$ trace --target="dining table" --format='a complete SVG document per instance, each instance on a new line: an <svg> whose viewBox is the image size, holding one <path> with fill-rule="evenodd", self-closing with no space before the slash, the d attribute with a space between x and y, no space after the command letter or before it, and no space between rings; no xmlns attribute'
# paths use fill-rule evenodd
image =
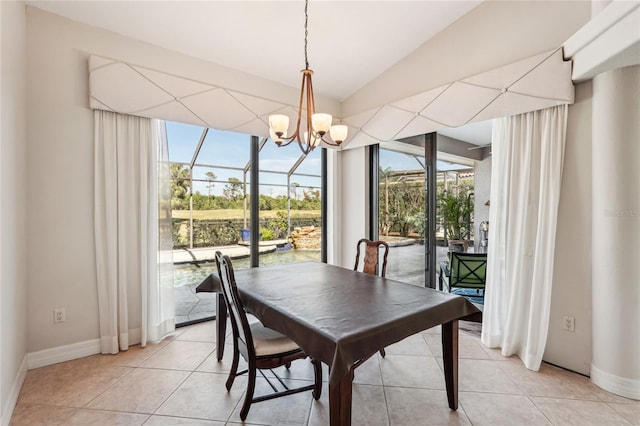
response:
<svg viewBox="0 0 640 426"><path fill-rule="evenodd" d="M441 325L444 375L448 404L453 411L458 408L458 320L475 320L480 314L479 309L463 297L319 262L304 262L234 271L237 286L246 310L259 319L264 325L277 331L294 340L308 356L329 365L329 413L331 426L351 424L353 369L383 348L429 328ZM211 274L198 286L196 291L217 292L217 358L222 359L226 329L226 308L217 274Z"/></svg>

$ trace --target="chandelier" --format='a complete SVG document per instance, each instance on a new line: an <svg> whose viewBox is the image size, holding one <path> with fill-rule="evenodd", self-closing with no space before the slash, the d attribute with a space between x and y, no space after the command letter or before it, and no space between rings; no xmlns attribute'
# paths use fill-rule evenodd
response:
<svg viewBox="0 0 640 426"><path fill-rule="evenodd" d="M292 136L287 136L289 124L289 117L285 115L269 115L270 138L279 146L286 146L295 141L305 155L309 153L322 142L334 146L339 146L347 137L348 129L346 125L332 125L332 117L329 113L315 113L315 103L312 82L313 71L309 67L307 52L308 20L308 0L305 0L304 46L305 68L302 72L302 80L296 126ZM303 101L306 102L305 123L302 123L303 107ZM331 139L324 138L328 132Z"/></svg>

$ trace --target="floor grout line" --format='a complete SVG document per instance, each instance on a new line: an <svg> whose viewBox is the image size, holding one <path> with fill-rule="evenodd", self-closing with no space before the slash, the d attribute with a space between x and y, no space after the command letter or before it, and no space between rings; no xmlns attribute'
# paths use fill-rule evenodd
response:
<svg viewBox="0 0 640 426"><path fill-rule="evenodd" d="M58 409L64 409L71 410L71 417L82 411L109 413L132 414L147 416L143 423L149 423L154 416L164 416L179 419L203 420L231 424L234 414L243 400L244 394L242 389L235 389L233 396L240 395L235 402L229 401L229 405L224 408L230 410L225 420L210 420L200 417L191 417L172 414L158 414L159 410L184 387L189 380L196 377L196 373L202 373L206 375L215 375L215 382L224 380L220 378L229 374L219 365L217 371L198 371L205 367L207 360L211 361L216 353L214 349L203 355L201 360L193 367L186 369L180 369L168 367L154 367L141 365L163 350L167 345L156 349L147 356L138 353L135 358L123 358L124 362L135 362L139 365L129 365L119 364L117 360L102 363L100 354L93 361L87 357L81 360L69 361L68 368L46 372L41 375L42 384L30 382L30 390L40 392L49 383L55 383L62 388L69 389L69 380L76 380L72 377L79 377L77 371L75 375L58 377L58 371L62 374L68 371L74 371L79 367L83 368L88 367L87 371L99 375L108 368L126 368L127 370L85 404L78 407L68 405L64 398L56 397L52 400L62 400L66 405L56 405L48 403L34 402L24 402L23 395L19 398L14 417L21 407L28 411L29 407L39 413L54 412ZM512 401L525 401L516 397L524 397L539 414L551 424L551 419L559 416L553 411L546 412L541 409L541 403L548 410L554 406L567 411L566 406L573 407L599 407L604 410L601 404L605 404L607 412L616 413L617 418L632 423L623 413L627 413L635 407L640 413L640 402L631 400L627 401L615 401L605 400L606 394L599 395L594 390L591 395L582 395L588 392L577 388L584 383L592 383L586 378L578 374L561 369L551 365L541 374L529 376L530 372L519 362L489 358L464 358L460 357L461 365L470 367L486 365L488 370L499 379L495 384L479 383L483 390L459 390L459 413L472 424L476 424L484 422L478 417L478 407L469 411L470 405L476 397L474 404L484 400L497 401L508 398L502 398L509 396ZM185 373L185 377L166 395L150 413L143 413L108 409L90 408L89 406L132 374L143 374L147 371L158 370ZM432 354L417 354L387 353L387 357L383 358L376 354L375 361L377 365L368 369L363 377L367 381L376 381L379 375L379 383L354 383L354 387L360 387L363 395L373 392L381 406L384 399L384 411L386 415L386 422L380 422L391 426L391 415L397 407L393 405L396 393L395 389L404 389L408 392L414 391L438 392L432 395L443 395L447 392L442 388L420 386L392 385L386 384L384 363L396 357L397 365L393 368L402 368L402 358L415 360L433 358L442 373L441 359L441 355L434 355L425 337L428 333L422 333L427 348ZM317 423L319 412L327 414L326 393L324 402L309 398L310 404L306 406L306 414L299 419L305 418L307 426ZM303 369L293 373L287 380L293 382L313 381L305 375L309 372ZM189 328L185 326L185 330L168 343L179 342L199 343L211 345L216 343L211 341L189 340L188 334L185 340L180 340L180 336L188 332ZM490 386L498 389L504 384L513 385L513 391L509 392L492 390ZM46 393L37 393L31 395L33 399L39 395L41 400L51 400ZM568 386L566 396L559 397L554 394L561 394L563 388L557 386ZM613 406L625 405L631 407L620 412ZM231 354L232 348L227 346L225 357L226 362ZM323 393L328 392L328 383L323 380ZM573 411L570 415L580 417L583 413ZM382 407L379 407L379 420L383 420ZM418 403L414 408L419 411L425 408ZM198 327L206 327L199 324L192 326L191 331ZM223 392L223 388L219 391L211 390L214 395ZM518 412L518 407L511 407L511 412ZM190 415L196 416L196 412L184 411ZM522 415L527 415L526 407L523 407ZM253 424L250 415L246 423ZM474 340L479 342L479 337L471 336ZM581 424L594 424L583 420ZM203 384L208 380L201 376ZM471 386L474 382L467 382L467 387ZM68 380L63 382L58 385L58 380ZM93 382L82 381L92 386ZM414 365L419 365L421 361L415 361ZM470 377L462 378L458 380L468 380ZM577 396L569 392L576 391ZM175 357L181 357L181 354L176 354ZM503 417L502 420L513 420ZM470 346L468 350L476 350ZM404 374L408 374L405 366ZM368 368L364 363L362 368ZM553 389L547 387L556 385ZM12 423L17 426L21 423ZM358 375L358 369L354 374ZM79 389L73 389L77 393ZM143 359L139 361L138 356Z"/></svg>

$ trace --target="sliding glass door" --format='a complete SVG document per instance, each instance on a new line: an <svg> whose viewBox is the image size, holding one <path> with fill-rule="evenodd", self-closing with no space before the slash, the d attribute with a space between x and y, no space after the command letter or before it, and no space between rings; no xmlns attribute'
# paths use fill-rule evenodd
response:
<svg viewBox="0 0 640 426"><path fill-rule="evenodd" d="M371 148L372 176L372 197L371 238L385 240L390 246L387 270L387 277L415 285L436 288L439 263L447 260L448 244L452 239L451 220L444 210L448 198L463 199L466 205L473 206L473 161L459 156L448 155L436 150L436 133L400 140L385 142ZM471 206L462 218L455 219L466 233L454 237L464 238L464 244L473 247L473 209Z"/></svg>
<svg viewBox="0 0 640 426"><path fill-rule="evenodd" d="M172 175L172 205L174 274L176 309L176 323L182 325L213 318L215 314L215 293L195 293L195 289L208 275L217 273L213 255L218 250L231 257L235 269L246 269L251 267L322 259L323 237L322 223L323 165L321 147L305 156L295 144L279 149L272 140L231 132L178 123L166 122Z"/></svg>
<svg viewBox="0 0 640 426"><path fill-rule="evenodd" d="M322 232L321 227L321 149L317 149L305 156L295 143L284 147L277 147L273 141L269 140L261 146L259 165L260 175L259 192L259 203L261 251L264 255L259 256L259 266L265 266L276 264L310 261L321 261ZM278 255L266 255L275 251Z"/></svg>
<svg viewBox="0 0 640 426"><path fill-rule="evenodd" d="M396 142L380 144L378 154L376 192L378 225L376 238L386 241L390 247L386 277L421 286L425 286L425 276L426 266L425 257L428 252L425 235L427 219L425 181L425 160L424 147Z"/></svg>

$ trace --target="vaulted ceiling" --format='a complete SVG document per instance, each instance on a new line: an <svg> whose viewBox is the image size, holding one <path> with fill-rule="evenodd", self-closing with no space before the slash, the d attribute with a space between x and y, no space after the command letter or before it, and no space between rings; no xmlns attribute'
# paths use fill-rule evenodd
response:
<svg viewBox="0 0 640 426"><path fill-rule="evenodd" d="M49 1L27 1L32 5L83 23L109 30L122 35L163 47L294 87L300 84L300 70L304 68L304 1L84 1ZM309 19L308 49L310 66L315 71L314 80L317 93L341 101L345 99L481 3L481 0L463 1L336 1L311 0L308 7Z"/></svg>
<svg viewBox="0 0 640 426"><path fill-rule="evenodd" d="M491 87L476 87L482 99L460 105L448 104L434 115L424 112L433 102L437 103L456 93L463 85L453 83L463 81L467 87L483 85L471 79L489 71L554 51L590 18L590 1L525 1L521 2L469 1L333 1L311 0L309 7L309 62L314 71L314 85L319 110L326 110L350 125L350 147L421 132L458 126L492 116L479 114L495 98L499 98L507 83L498 81ZM264 100L264 105L274 101L291 114L295 113L301 70L304 66L303 47L304 1L144 1L107 1L75 2L53 1L27 1L31 5L71 19L259 77L261 90L271 82L275 87L291 86L287 94L282 90L274 97L247 91L240 80L235 88L215 81L196 82ZM249 112L259 118L252 133L261 135L266 132L264 113L260 107ZM222 96L233 101L228 107L221 101L214 110L229 112L233 104L240 115L248 113L237 106L239 97ZM475 111L466 111L464 120L456 118L455 113L468 109L472 102L480 102ZM228 123L217 122L219 128L235 128ZM203 97L225 93L213 90ZM426 119L437 125L425 128ZM233 122L246 122L234 115ZM510 77L510 85L520 79ZM442 117L443 111L452 116ZM531 69L537 66L534 58Z"/></svg>

